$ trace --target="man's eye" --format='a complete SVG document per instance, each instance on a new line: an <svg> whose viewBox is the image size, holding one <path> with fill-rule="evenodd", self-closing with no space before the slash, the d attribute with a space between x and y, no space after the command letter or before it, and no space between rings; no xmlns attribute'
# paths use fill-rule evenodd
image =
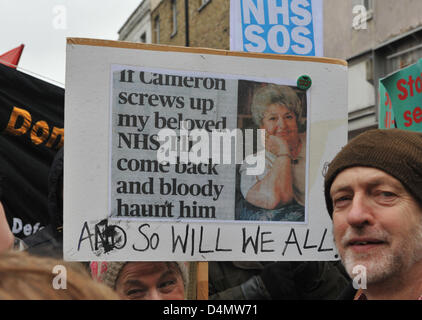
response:
<svg viewBox="0 0 422 320"><path fill-rule="evenodd" d="M137 296L138 297L144 295L147 291L145 289L141 289L137 288L138 289L131 289L126 292L126 295L129 297Z"/></svg>
<svg viewBox="0 0 422 320"><path fill-rule="evenodd" d="M345 206L349 203L348 202L352 200L352 197L350 196L342 196L334 199L333 202L335 208L340 208Z"/></svg>
<svg viewBox="0 0 422 320"><path fill-rule="evenodd" d="M383 191L381 194L386 197L393 197L396 195L394 193L386 191Z"/></svg>
<svg viewBox="0 0 422 320"><path fill-rule="evenodd" d="M377 198L378 198L383 201L390 201L394 200L397 196L395 193L388 191L380 191L376 193Z"/></svg>
<svg viewBox="0 0 422 320"><path fill-rule="evenodd" d="M177 280L175 279L173 280L171 280L165 281L161 283L160 282L159 288L163 288L168 287L174 285L175 285Z"/></svg>

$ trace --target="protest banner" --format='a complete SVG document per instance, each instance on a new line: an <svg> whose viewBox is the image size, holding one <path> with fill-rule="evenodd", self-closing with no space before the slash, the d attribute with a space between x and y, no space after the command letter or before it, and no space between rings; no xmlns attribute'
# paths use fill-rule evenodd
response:
<svg viewBox="0 0 422 320"><path fill-rule="evenodd" d="M238 51L298 55L313 56L323 56L323 0L282 0L278 1L270 0L231 0L230 5L230 50Z"/></svg>
<svg viewBox="0 0 422 320"><path fill-rule="evenodd" d="M66 109L65 124L67 132L64 178L64 256L69 260L195 261L288 260L338 260L331 234L331 220L326 211L323 195L323 174L327 164L347 141L347 65L345 61L323 58L286 56L152 45L85 39L69 38L67 48ZM287 188L288 199L266 200L267 193L258 187L261 180L282 181ZM275 93L282 100L276 104L266 100ZM275 180L275 168L283 168Z"/></svg>
<svg viewBox="0 0 422 320"><path fill-rule="evenodd" d="M379 98L380 102L379 121L378 121L380 130L381 129L387 129L394 128L395 126L394 114L393 112L392 103L389 95L381 80L379 80Z"/></svg>
<svg viewBox="0 0 422 320"><path fill-rule="evenodd" d="M64 115L64 89L58 87L9 67L0 64L0 193L10 227L13 233L20 238L25 238L51 223L52 219L49 215L47 202L48 192L48 177L50 166L58 149L62 147L64 142L64 131L63 127Z"/></svg>
<svg viewBox="0 0 422 320"><path fill-rule="evenodd" d="M395 73L381 80L381 83L385 89L390 101L386 100L386 104L390 103L392 112L394 124L399 129L414 131L422 131L422 62L420 59L418 63L414 64ZM388 112L384 115L391 116ZM384 116L382 110L380 116ZM381 104L381 111L383 108ZM383 118L379 120L383 121Z"/></svg>

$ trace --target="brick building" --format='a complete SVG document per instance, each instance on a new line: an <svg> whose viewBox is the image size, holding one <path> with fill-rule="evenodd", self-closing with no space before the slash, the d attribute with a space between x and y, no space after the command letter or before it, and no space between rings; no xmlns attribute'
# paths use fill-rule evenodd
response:
<svg viewBox="0 0 422 320"><path fill-rule="evenodd" d="M189 13L190 34L190 46L195 47L205 47L228 50L230 49L230 31L229 27L230 23L230 0L196 0L194 1L190 1Z"/></svg>
<svg viewBox="0 0 422 320"><path fill-rule="evenodd" d="M119 31L119 40L173 45L178 46L203 47L229 50L230 44L229 24L230 6L230 0L143 0ZM141 26L144 26L145 31L141 31Z"/></svg>

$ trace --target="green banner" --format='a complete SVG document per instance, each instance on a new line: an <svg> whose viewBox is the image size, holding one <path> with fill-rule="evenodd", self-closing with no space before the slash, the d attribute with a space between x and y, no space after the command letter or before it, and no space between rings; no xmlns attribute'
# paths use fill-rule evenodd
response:
<svg viewBox="0 0 422 320"><path fill-rule="evenodd" d="M387 91L382 83L382 79L379 82L379 97L380 101L379 124L379 128L381 129L385 129L394 128L395 126L394 114L393 112L391 100Z"/></svg>
<svg viewBox="0 0 422 320"><path fill-rule="evenodd" d="M394 127L394 122L398 128L413 131L422 131L422 60L419 60L418 63L414 64L391 75L381 80L380 91L380 127ZM391 114L391 120L388 119ZM388 113L390 109L392 113ZM388 96L391 100L389 102ZM391 108L389 106L391 103Z"/></svg>

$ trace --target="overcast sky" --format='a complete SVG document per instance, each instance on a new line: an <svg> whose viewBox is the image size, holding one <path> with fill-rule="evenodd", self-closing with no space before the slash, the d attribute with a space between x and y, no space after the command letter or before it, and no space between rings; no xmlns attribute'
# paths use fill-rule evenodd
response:
<svg viewBox="0 0 422 320"><path fill-rule="evenodd" d="M65 80L65 61L66 37L80 37L118 40L118 31L130 15L143 0L0 0L0 55L24 43L25 48L21 57L18 69L24 72L30 71L59 82L64 86Z"/></svg>

